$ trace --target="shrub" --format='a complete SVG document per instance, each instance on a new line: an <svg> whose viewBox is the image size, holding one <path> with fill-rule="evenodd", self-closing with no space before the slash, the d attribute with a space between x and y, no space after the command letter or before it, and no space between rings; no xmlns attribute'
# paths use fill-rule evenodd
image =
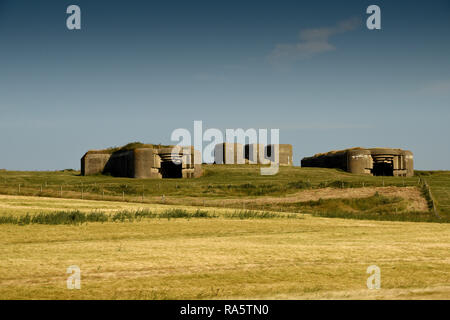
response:
<svg viewBox="0 0 450 320"><path fill-rule="evenodd" d="M307 182L300 180L299 181L291 182L288 183L288 188L299 189L307 189L311 188L311 183L309 182Z"/></svg>
<svg viewBox="0 0 450 320"><path fill-rule="evenodd" d="M37 224L55 225L64 224L71 224L76 225L88 222L104 222L108 221L108 216L104 213L95 211L87 214L79 211L56 211L58 212L43 213L39 213L35 215L31 216L29 214L19 217L8 216L4 217L0 217L0 224L16 224L20 225Z"/></svg>

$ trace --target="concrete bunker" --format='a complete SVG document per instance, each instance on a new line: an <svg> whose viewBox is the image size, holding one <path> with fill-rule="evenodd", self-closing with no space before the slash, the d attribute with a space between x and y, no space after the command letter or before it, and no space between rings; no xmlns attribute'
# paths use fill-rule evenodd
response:
<svg viewBox="0 0 450 320"><path fill-rule="evenodd" d="M161 160L160 165L160 171L162 178L183 178L183 161L181 153L172 153L172 149L163 149L159 154Z"/></svg>
<svg viewBox="0 0 450 320"><path fill-rule="evenodd" d="M162 178L182 178L182 163L180 162L164 161L162 162L161 163L161 172Z"/></svg>
<svg viewBox="0 0 450 320"><path fill-rule="evenodd" d="M353 148L344 150L332 151L327 153L317 154L311 157L306 157L301 160L301 167L308 167L338 168L356 174L367 174L375 176L404 176L406 177L414 175L413 160L413 153L407 150L386 148L373 148L369 149L359 148Z"/></svg>
<svg viewBox="0 0 450 320"><path fill-rule="evenodd" d="M96 150L88 151L81 159L81 175L108 174L118 177L143 178L153 178L157 179L168 178L193 178L200 177L203 173L202 169L200 152L191 147L152 145L137 143L132 143L120 148L114 148L102 150Z"/></svg>
<svg viewBox="0 0 450 320"><path fill-rule="evenodd" d="M293 166L292 145L288 144L272 144L268 145L258 144L247 144L244 146L238 143L220 143L215 146L214 153L214 159L216 164L269 164L272 162L277 162L282 166ZM276 155L278 152L278 160Z"/></svg>

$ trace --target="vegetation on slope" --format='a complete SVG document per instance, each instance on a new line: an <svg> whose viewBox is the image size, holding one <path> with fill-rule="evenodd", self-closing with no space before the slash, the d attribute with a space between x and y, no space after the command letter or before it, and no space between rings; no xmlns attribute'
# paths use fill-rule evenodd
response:
<svg viewBox="0 0 450 320"><path fill-rule="evenodd" d="M418 171L414 177L376 177L361 175L354 175L340 170L319 168L282 167L276 176L261 176L257 165L204 165L205 175L197 179L141 179L117 178L101 175L83 177L76 171L42 172L18 172L4 171L0 172L0 194L54 197L151 203L220 206L218 202L236 199L236 203L230 207L247 209L243 203L238 203L237 199L245 200L272 197L284 198L296 194L300 191L317 190L328 188L339 190L389 186L422 188L426 180L432 194L437 213L445 222L450 215L450 172L426 172ZM292 211L292 205L274 201L261 207L255 204L251 209L267 211ZM404 203L394 204L392 214L405 213ZM428 207L432 208L430 200ZM309 208L301 207L303 211Z"/></svg>
<svg viewBox="0 0 450 320"><path fill-rule="evenodd" d="M110 213L99 211L83 212L78 210L68 211L42 212L35 214L15 215L0 216L0 224L7 224L26 225L33 224L56 225L79 225L91 222L138 222L144 219L172 219L219 218L221 217L229 219L261 219L284 218L302 218L298 215L290 214L279 214L272 212L266 212L250 210L238 210L219 213L198 209L194 211L190 211L178 208L171 208L161 212L153 211L148 209L130 210L121 210L116 212Z"/></svg>

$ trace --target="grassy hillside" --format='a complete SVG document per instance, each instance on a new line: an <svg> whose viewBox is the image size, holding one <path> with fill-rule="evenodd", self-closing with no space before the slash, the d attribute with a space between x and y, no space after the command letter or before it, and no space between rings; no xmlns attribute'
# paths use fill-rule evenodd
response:
<svg viewBox="0 0 450 320"><path fill-rule="evenodd" d="M298 195L302 191L329 189L336 190L334 198L341 198L339 190L345 189L386 188L390 186L419 188L425 179L429 184L440 215L445 219L450 218L450 204L449 200L450 180L450 172L420 172L414 177L407 178L397 177L375 177L360 175L355 175L335 169L288 167L282 167L276 176L260 176L259 171L260 167L249 165L244 166L204 165L204 177L196 179L164 179L160 180L119 178L101 175L83 177L76 171L48 172L16 172L4 171L0 172L0 194L23 195L88 199L191 205L245 207L245 200L253 199L252 205L254 209L284 211L296 209L292 205L288 205L282 198ZM393 212L412 211L400 201L398 205L391 206ZM390 189L373 189L372 194L365 194L364 197L370 197L380 191L384 196L389 196ZM256 200L270 197L275 200L260 207ZM332 207L332 203L320 203L321 207ZM341 203L338 207L348 209L348 205ZM309 209L304 205L299 205L304 209Z"/></svg>
<svg viewBox="0 0 450 320"><path fill-rule="evenodd" d="M439 213L443 216L450 217L450 171L424 171L422 172L418 172L418 175L423 179L427 181L430 186L430 189L434 198L436 202Z"/></svg>
<svg viewBox="0 0 450 320"><path fill-rule="evenodd" d="M168 196L204 196L208 197L281 195L295 192L300 189L330 186L338 188L345 187L380 186L386 185L405 186L411 186L418 185L418 177L409 178L377 177L354 175L340 170L316 168L282 167L276 176L260 176L259 166L249 165L242 166L222 165L204 165L204 176L196 179L140 179L120 178L101 175L89 176L84 177L77 171L47 172L22 172L6 171L0 172L0 191L15 190L21 185L21 192L27 192L29 188L39 189L43 185L43 192L52 192L56 195L62 186L64 191L81 191L82 186L86 192L98 193L104 187L107 192L111 194L117 193L136 194L142 193L142 187L147 194L164 194Z"/></svg>

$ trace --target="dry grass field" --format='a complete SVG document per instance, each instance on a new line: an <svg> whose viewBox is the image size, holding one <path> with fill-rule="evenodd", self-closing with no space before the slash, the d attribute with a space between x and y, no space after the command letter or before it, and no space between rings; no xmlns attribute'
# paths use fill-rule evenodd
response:
<svg viewBox="0 0 450 320"><path fill-rule="evenodd" d="M206 208L220 214L217 218L173 219L144 219L138 222L96 222L79 225L46 225L36 224L24 225L0 224L0 299L272 299L450 299L450 224L444 223L373 221L314 217L307 214L297 214L296 218L276 217L268 219L231 219L220 216L228 208ZM86 211L99 210L109 213L119 210L135 210L142 208L158 211L174 205L132 203L36 197L0 196L0 216L77 209ZM66 268L75 264L81 268L81 290L66 289ZM381 268L381 290L368 290L366 268L375 264ZM193 211L196 207L184 207Z"/></svg>
<svg viewBox="0 0 450 320"><path fill-rule="evenodd" d="M102 176L81 177L76 171L50 172L0 172L0 299L450 299L450 239L449 208L450 172L419 172L412 178L358 176L331 169L309 168L282 168L276 177L260 176L257 166L205 166L205 176L192 180L140 180ZM70 290L66 288L67 268L75 264L81 268L81 290ZM381 290L367 289L367 266L376 265L381 269ZM429 185L437 211L430 210L430 198L423 188L425 182ZM91 215L98 220L69 220Z"/></svg>

